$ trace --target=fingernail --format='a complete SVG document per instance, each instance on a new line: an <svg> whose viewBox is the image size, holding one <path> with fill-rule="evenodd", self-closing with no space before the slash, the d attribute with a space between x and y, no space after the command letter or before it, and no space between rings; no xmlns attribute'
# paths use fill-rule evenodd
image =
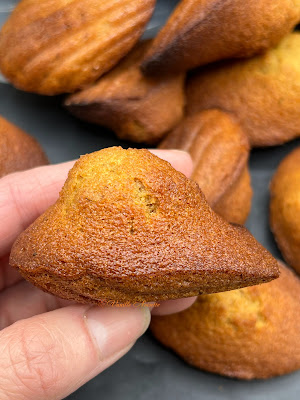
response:
<svg viewBox="0 0 300 400"><path fill-rule="evenodd" d="M150 321L150 312L148 308L142 307L113 308L109 307L105 308L93 307L86 312L85 320L91 336L99 350L99 355L101 360L108 359L138 339L145 332L149 325Z"/></svg>

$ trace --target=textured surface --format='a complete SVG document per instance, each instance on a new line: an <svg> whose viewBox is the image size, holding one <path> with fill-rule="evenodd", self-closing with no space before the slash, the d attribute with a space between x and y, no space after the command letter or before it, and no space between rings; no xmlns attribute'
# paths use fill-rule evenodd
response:
<svg viewBox="0 0 300 400"><path fill-rule="evenodd" d="M192 177L199 185L211 207L226 219L231 222L242 224L245 222L250 211L252 193L248 170L249 144L246 136L240 127L230 115L218 110L207 110L186 118L172 131L168 135L159 146L163 149L174 148L188 151L191 155L194 162L194 169Z"/></svg>
<svg viewBox="0 0 300 400"><path fill-rule="evenodd" d="M104 73L111 69L134 45L138 40L151 16L155 5L155 0L46 0L22 0L3 27L0 36L0 69L9 81L22 90L49 95L71 92L93 82Z"/></svg>
<svg viewBox="0 0 300 400"><path fill-rule="evenodd" d="M300 20L300 0L283 0L279 1L267 0L212 0L182 0L158 35L143 62L143 70L150 74L155 74L184 71L219 60L227 58L248 57L261 52L276 45L284 35L290 32Z"/></svg>
<svg viewBox="0 0 300 400"><path fill-rule="evenodd" d="M130 352L113 366L70 396L67 400L99 400L99 394L107 400L153 400L153 398L198 400L201 396L208 400L287 400L300 400L300 371L292 374L264 381L239 381L204 372L191 367L173 353L163 347L148 333L142 337ZM97 150L104 147L120 144L126 145L125 142L117 141L111 133L79 121L73 118L60 107L60 99L46 98L18 91L8 85L0 85L0 113L36 137L47 151L52 162L58 162L76 158L81 154ZM269 200L269 183L281 159L300 144L299 140L283 146L251 151L250 167L254 192L253 205L247 225L256 238L276 256L281 257L269 228L268 214ZM166 4L165 0L161 4Z"/></svg>
<svg viewBox="0 0 300 400"><path fill-rule="evenodd" d="M200 296L191 308L180 313L162 317L152 317L151 329L157 339L180 355L189 363L201 369L227 376L244 379L267 378L291 372L300 368L300 343L299 339L300 325L300 279L286 267L281 264L281 274L279 279L267 284L224 293Z"/></svg>
<svg viewBox="0 0 300 400"><path fill-rule="evenodd" d="M244 227L230 225L211 210L197 184L172 168L170 164L146 150L124 149L115 147L102 150L82 157L72 169L57 202L41 216L18 238L13 247L9 263L18 269L25 278L45 290L63 297L84 302L101 303L101 300L115 300L121 302L154 301L187 297L202 293L213 293L266 282L278 277L277 262Z"/></svg>
<svg viewBox="0 0 300 400"><path fill-rule="evenodd" d="M215 205L212 209L219 214L228 221L233 222L231 223L245 224L251 210L252 202L253 191L251 183L251 177L249 169L247 165L244 169L239 177L225 193Z"/></svg>
<svg viewBox="0 0 300 400"><path fill-rule="evenodd" d="M41 147L35 139L24 132L0 116L0 178L10 173L24 170L43 165L48 163L48 160Z"/></svg>
<svg viewBox="0 0 300 400"><path fill-rule="evenodd" d="M270 188L271 197L270 206L270 225L276 240L286 260L300 274L300 147L298 147L282 161L273 177Z"/></svg>
<svg viewBox="0 0 300 400"><path fill-rule="evenodd" d="M194 113L204 109L217 108L233 113L237 117L249 138L251 146L264 146L280 144L300 136L299 120L300 114L300 33L289 34L275 49L269 51L264 55L258 56L251 59L218 64L198 70L191 76L187 85L187 107L188 113Z"/></svg>
<svg viewBox="0 0 300 400"><path fill-rule="evenodd" d="M67 98L65 105L70 112L81 119L110 128L116 133L119 138L140 143L155 144L182 119L185 102L184 89L184 74L159 78L147 78L143 76L139 68L140 62L152 41L145 41L137 46L117 67L103 77L94 85Z"/></svg>

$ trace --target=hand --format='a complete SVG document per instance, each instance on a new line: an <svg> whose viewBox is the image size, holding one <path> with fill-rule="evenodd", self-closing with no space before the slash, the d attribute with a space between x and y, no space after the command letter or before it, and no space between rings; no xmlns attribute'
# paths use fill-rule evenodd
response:
<svg viewBox="0 0 300 400"><path fill-rule="evenodd" d="M126 353L146 330L150 321L150 309L145 307L131 307L119 309L115 307L94 307L86 305L75 305L40 291L22 279L18 272L8 266L8 260L11 247L17 236L55 201L68 173L74 162L42 167L4 177L0 181L0 330L0 400L12 399L17 400L47 400L62 399L111 365ZM174 167L187 175L191 174L192 164L190 157L184 152L155 150L154 153L172 163ZM159 308L155 308L152 313L163 314L181 311L193 303L194 298L163 302Z"/></svg>

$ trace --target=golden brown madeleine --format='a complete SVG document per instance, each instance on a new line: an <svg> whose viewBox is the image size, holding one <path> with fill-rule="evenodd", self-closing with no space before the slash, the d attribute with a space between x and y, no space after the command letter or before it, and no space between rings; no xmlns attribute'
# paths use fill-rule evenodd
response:
<svg viewBox="0 0 300 400"><path fill-rule="evenodd" d="M24 170L43 165L48 164L48 160L41 147L35 139L2 117L0 115L0 178L10 173Z"/></svg>
<svg viewBox="0 0 300 400"><path fill-rule="evenodd" d="M260 53L277 44L285 35L289 33L300 20L300 0L284 0L280 1L268 0L253 0L249 1L239 0L182 0L158 35L145 58L142 67L146 73L151 74L166 73L184 71L222 59L248 57Z"/></svg>
<svg viewBox="0 0 300 400"><path fill-rule="evenodd" d="M300 368L300 343L299 339L300 325L300 282L298 277L284 265L280 264L280 278L270 283L224 293L199 296L193 306L183 312L162 317L152 317L151 329L155 337L166 346L172 349L187 362L198 368L230 377L245 379L263 379L292 372Z"/></svg>
<svg viewBox="0 0 300 400"><path fill-rule="evenodd" d="M26 91L49 95L73 92L93 82L115 65L122 57L126 55L138 40L152 14L156 0L44 0L22 0L18 5L2 29L0 36L0 68L2 72L16 87Z"/></svg>
<svg viewBox="0 0 300 400"><path fill-rule="evenodd" d="M237 117L249 139L252 146L268 146L281 144L300 136L299 120L300 114L300 33L295 32L282 40L278 46L265 54L251 59L224 63L200 69L190 76L187 86L187 110L190 115L204 109L217 108L230 112Z"/></svg>
<svg viewBox="0 0 300 400"><path fill-rule="evenodd" d="M249 146L247 138L237 122L228 114L218 110L207 110L185 118L178 127L169 133L159 147L163 149L180 149L189 152L194 162L194 168L192 179L197 182L204 194L208 202L213 209L217 208L219 213L231 222L243 224L247 218L251 205L252 192L248 168ZM240 204L241 197L243 197L243 203Z"/></svg>
<svg viewBox="0 0 300 400"><path fill-rule="evenodd" d="M42 289L64 298L76 300L80 302L99 303L103 300L126 302L154 301L192 296L201 293L217 292L256 284L277 278L279 273L277 262L253 237L245 228L231 225L211 210L197 184L172 168L170 164L145 150L115 148L102 150L82 157L72 169L56 204L50 208L17 239L11 253L10 264L18 269L24 277Z"/></svg>
<svg viewBox="0 0 300 400"><path fill-rule="evenodd" d="M270 206L270 225L277 243L286 261L300 274L300 146L290 153L280 164L272 180L270 188L271 197Z"/></svg>
<svg viewBox="0 0 300 400"><path fill-rule="evenodd" d="M248 164L242 172L239 178L232 185L214 206L213 209L226 220L238 224L245 224L251 209L253 192L251 185L251 178L249 169Z"/></svg>
<svg viewBox="0 0 300 400"><path fill-rule="evenodd" d="M129 140L151 144L155 144L182 119L185 102L184 89L184 74L160 78L145 78L140 71L139 64L152 41L144 41L137 45L135 49L114 69L103 77L94 85L67 98L65 105L71 113L83 120L108 127L114 131L119 138Z"/></svg>

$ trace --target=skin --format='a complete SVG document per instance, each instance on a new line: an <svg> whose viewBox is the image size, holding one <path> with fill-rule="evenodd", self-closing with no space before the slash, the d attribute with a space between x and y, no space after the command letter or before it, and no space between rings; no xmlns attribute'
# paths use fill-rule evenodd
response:
<svg viewBox="0 0 300 400"><path fill-rule="evenodd" d="M126 353L149 326L151 307L144 307L137 305L125 308L109 307L93 307L86 305L72 304L40 291L22 279L20 275L8 265L8 257L12 244L19 234L52 204L56 201L68 173L74 162L36 168L28 171L11 174L0 180L0 267L0 349L0 398L4 400L8 399L21 400L51 400L64 398L111 365ZM192 170L192 162L187 152L155 150L156 155L169 161L176 169L190 177ZM152 314L163 315L181 311L188 307L194 302L195 297L181 300L167 301L152 309Z"/></svg>

